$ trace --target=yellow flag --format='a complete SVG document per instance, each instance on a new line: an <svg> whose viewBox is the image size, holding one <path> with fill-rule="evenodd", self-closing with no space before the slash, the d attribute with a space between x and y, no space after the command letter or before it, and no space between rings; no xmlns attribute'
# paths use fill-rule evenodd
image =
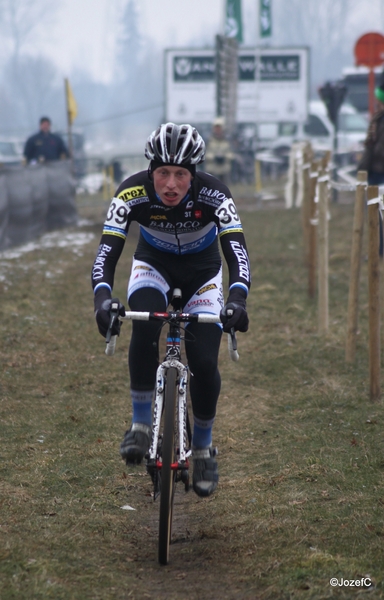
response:
<svg viewBox="0 0 384 600"><path fill-rule="evenodd" d="M65 82L66 101L67 105L68 121L71 126L73 122L77 115L77 104L71 89L68 79L66 77Z"/></svg>

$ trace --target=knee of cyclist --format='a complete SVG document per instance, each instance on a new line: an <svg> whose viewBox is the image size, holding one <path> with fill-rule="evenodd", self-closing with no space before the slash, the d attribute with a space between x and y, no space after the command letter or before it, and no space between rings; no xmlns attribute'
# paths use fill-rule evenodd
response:
<svg viewBox="0 0 384 600"><path fill-rule="evenodd" d="M135 336L141 340L153 341L157 342L159 337L159 327L157 323L141 321L132 321L132 335Z"/></svg>
<svg viewBox="0 0 384 600"><path fill-rule="evenodd" d="M193 363L189 362L190 371L193 376L197 376L200 379L209 380L215 376L217 371L217 362L209 359L205 360L197 361Z"/></svg>
<svg viewBox="0 0 384 600"><path fill-rule="evenodd" d="M129 305L131 310L144 311L149 311L153 312L157 311L161 312L166 310L166 304L164 296L159 290L152 288L144 287L146 288L141 288L132 293L129 298ZM135 320L134 323L138 323Z"/></svg>

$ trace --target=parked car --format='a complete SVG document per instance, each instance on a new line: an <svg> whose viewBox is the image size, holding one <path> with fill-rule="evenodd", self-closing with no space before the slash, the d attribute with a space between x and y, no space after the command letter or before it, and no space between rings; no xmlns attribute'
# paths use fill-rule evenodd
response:
<svg viewBox="0 0 384 600"><path fill-rule="evenodd" d="M293 122L283 122L276 124L260 124L258 131L260 145L286 160L293 142L309 140L315 151L333 150L334 127L327 115L326 107L322 101L310 101L308 118L305 123ZM341 164L353 163L362 152L368 126L368 119L356 110L352 105L344 103L341 107L339 114L338 131L337 140L338 144L337 157Z"/></svg>
<svg viewBox="0 0 384 600"><path fill-rule="evenodd" d="M8 164L6 165L15 164L21 164L23 161L23 144L18 140L6 138L0 138L0 164Z"/></svg>

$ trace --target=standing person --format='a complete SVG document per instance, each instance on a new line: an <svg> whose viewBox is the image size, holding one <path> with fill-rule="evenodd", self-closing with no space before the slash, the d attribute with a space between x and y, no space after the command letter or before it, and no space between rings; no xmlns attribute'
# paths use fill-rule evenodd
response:
<svg viewBox="0 0 384 600"><path fill-rule="evenodd" d="M365 142L365 149L361 160L358 167L359 170L364 170L368 172L368 185L380 185L384 184L384 83L375 89L375 95L377 102L377 109L372 117L369 125L368 132Z"/></svg>
<svg viewBox="0 0 384 600"><path fill-rule="evenodd" d="M42 117L40 120L40 131L27 139L24 149L24 154L25 158L28 163L50 161L69 158L69 153L65 144L61 137L59 135L51 133L51 120L47 117Z"/></svg>
<svg viewBox="0 0 384 600"><path fill-rule="evenodd" d="M225 130L225 122L222 117L218 117L213 121L212 134L207 144L206 155L206 171L215 176L226 185L229 185L232 166L232 163L235 157L234 153L232 152L230 142L226 139Z"/></svg>
<svg viewBox="0 0 384 600"><path fill-rule="evenodd" d="M147 139L145 155L150 161L148 170L130 176L119 186L109 208L92 273L96 321L101 334L105 336L109 325L112 293L116 265L122 252L130 224L133 220L140 224L140 236L134 256L128 287L128 303L132 310L161 312L166 310L174 287L182 288L183 310L190 313L207 312L221 315L223 325L190 323L186 330L185 347L191 375L190 389L194 421L192 445L193 467L193 488L199 496L208 496L217 488L218 469L212 442L212 431L221 382L218 367L218 353L223 329L228 332L232 328L244 332L248 329L246 299L250 285L250 270L242 226L229 189L213 176L196 170L196 165L204 160L205 144L197 130L190 125L168 123L160 126ZM158 323L133 321L128 361L129 365L133 414L131 426L126 433L120 447L120 454L127 463L140 463L148 450L150 443L152 415L152 403L159 360L158 343L160 333ZM225 307L222 286L222 265L218 243L219 238L229 272L229 292ZM225 317L227 308L233 308L233 317Z"/></svg>

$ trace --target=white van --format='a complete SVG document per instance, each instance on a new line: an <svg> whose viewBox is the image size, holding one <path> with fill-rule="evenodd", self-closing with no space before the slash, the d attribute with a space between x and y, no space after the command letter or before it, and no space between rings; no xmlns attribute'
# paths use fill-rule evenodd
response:
<svg viewBox="0 0 384 600"><path fill-rule="evenodd" d="M279 156L285 157L293 142L307 140L311 142L314 151L333 150L333 137L334 127L327 115L325 104L320 101L309 101L309 112L306 123L290 122L283 122L276 124L259 124L258 129L259 144L272 151ZM345 103L340 107L338 129L338 154L340 162L344 164L355 161L363 149L368 127L368 119L360 113L351 105Z"/></svg>

